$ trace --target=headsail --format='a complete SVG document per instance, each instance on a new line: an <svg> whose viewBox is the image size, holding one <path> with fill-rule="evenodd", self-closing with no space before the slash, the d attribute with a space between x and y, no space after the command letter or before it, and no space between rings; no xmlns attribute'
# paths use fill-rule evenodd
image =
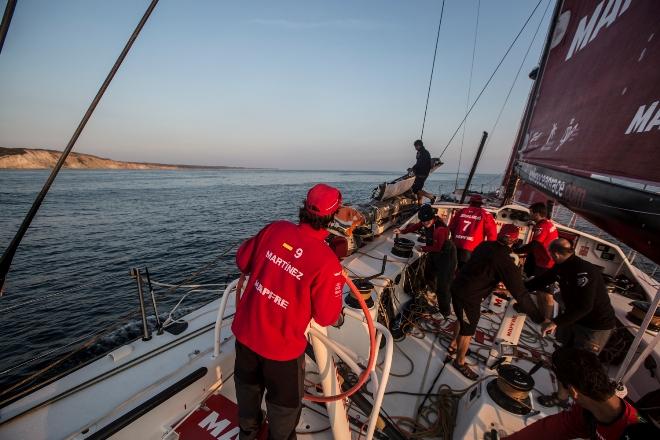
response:
<svg viewBox="0 0 660 440"><path fill-rule="evenodd" d="M574 211L655 261L660 263L660 204L658 200L660 181L660 85L658 73L660 62L660 2L621 0L565 0L554 22L554 32L548 40L547 54L528 111L527 123L516 152L516 171L523 180L564 204Z"/></svg>

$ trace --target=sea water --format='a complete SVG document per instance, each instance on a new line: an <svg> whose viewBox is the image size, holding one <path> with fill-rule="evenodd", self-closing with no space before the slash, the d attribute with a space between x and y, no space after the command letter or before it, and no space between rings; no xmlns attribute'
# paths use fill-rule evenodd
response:
<svg viewBox="0 0 660 440"><path fill-rule="evenodd" d="M80 355L73 356L57 368L70 367L99 355L140 334L136 283L129 274L130 267L148 268L152 280L171 284L222 283L236 275L234 260L236 246L271 221L279 219L295 220L307 190L315 183L322 182L338 187L348 202L367 202L375 185L398 178L401 173L349 171L209 170L186 171L64 170L58 176L17 251L5 287L5 295L0 300L0 389L46 365L54 358L75 348L79 341L96 334L103 335ZM45 170L25 171L0 170L0 248L6 249L50 172ZM424 188L436 194L453 191L456 174L433 173ZM158 288L156 292L160 314L169 311L186 291ZM187 296L180 309L185 313L219 296L212 292L193 292ZM473 181L472 189L487 191L497 188L502 178L496 175L476 175ZM16 368L20 364L43 354L40 362ZM460 175L458 187L464 184L466 176Z"/></svg>

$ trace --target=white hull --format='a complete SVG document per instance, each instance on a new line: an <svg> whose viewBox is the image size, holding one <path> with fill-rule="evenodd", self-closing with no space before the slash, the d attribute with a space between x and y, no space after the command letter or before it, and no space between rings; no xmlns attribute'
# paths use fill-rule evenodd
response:
<svg viewBox="0 0 660 440"><path fill-rule="evenodd" d="M235 402L233 379L234 341L229 328L234 299L230 297L220 338L220 354L214 358L214 332L219 299L182 318L190 324L184 332L176 336L167 333L156 335L149 341L138 340L0 409L0 439L79 439L92 438L145 439L177 438L172 431L183 419L200 406L209 395L216 392ZM468 389L458 403L454 439L482 439L484 432L494 429L510 433L549 413L546 409L530 417L517 416L502 409L490 399L485 387L494 373L480 361L478 369L483 379L473 384L445 362L446 341L451 333L452 321L446 321L438 334L427 332L421 339L410 335L396 344L386 392L401 391L414 394L385 394L382 409L391 417L414 418L428 390L449 387L455 390ZM379 300L385 288L391 288L394 308L398 308L410 298L405 291L405 268L419 258L417 251L409 260L391 254L393 238L390 230L342 261L352 277L367 277L380 271L383 256L389 257L384 273L372 281L376 286L374 299ZM578 249L586 247L584 258L603 267L607 274L623 273L637 281L650 298L657 289L649 277L644 277L630 264L617 246L590 235L560 226L560 230L578 234ZM306 401L298 431L314 438L358 438L359 423L367 427L368 419L352 406L348 413L353 432L327 429L329 422L324 408ZM341 328L328 327L328 335L365 365L368 355L368 337L363 323L347 316ZM490 353L484 346L497 331L502 315L497 312L483 315L478 327L486 341L476 338L472 351L487 358ZM659 386L660 369L656 368L655 379L642 367L627 383L633 401ZM537 328L529 325L518 346L523 353L543 353L553 350L549 341L530 337ZM619 320L634 335L637 327L626 318L629 299L613 293L611 297ZM550 393L554 388L548 371L542 368L533 376L537 384L531 399L533 407L537 392ZM497 223L512 222L511 213L523 211L521 207L506 207L498 210ZM611 260L601 260L595 247L605 242L616 257ZM534 364L530 360L513 358L513 363L528 371ZM441 215L447 215L459 205L436 205ZM656 334L649 332L643 337L642 348L651 343ZM229 431L222 431L206 438L221 438ZM656 346L652 355L660 362L660 349ZM383 383L382 369L376 368L379 383ZM429 433L430 438L441 436L441 429ZM308 359L308 374L317 368ZM381 351L378 364L382 364L385 354ZM433 425L435 415L428 420L422 422ZM375 306L371 312L375 318L378 312ZM528 226L514 219L519 226ZM453 414L442 414L453 419Z"/></svg>

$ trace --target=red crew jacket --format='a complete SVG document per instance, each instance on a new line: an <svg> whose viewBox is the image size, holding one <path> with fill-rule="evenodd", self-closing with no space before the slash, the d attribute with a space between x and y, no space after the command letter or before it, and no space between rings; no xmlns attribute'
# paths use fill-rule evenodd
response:
<svg viewBox="0 0 660 440"><path fill-rule="evenodd" d="M537 243L531 247L532 252L536 266L548 269L554 267L554 261L551 257L548 249L551 242L558 238L558 232L556 227L552 221L548 219L543 219L534 226L532 241Z"/></svg>
<svg viewBox="0 0 660 440"><path fill-rule="evenodd" d="M581 438L590 438L591 435L585 414L585 410L575 403L570 409L544 418L503 439L504 440L557 440ZM624 401L625 409L620 417L612 423L605 425L596 422L596 438L603 440L619 440L627 426L637 423L642 421L635 408L628 403Z"/></svg>
<svg viewBox="0 0 660 440"><path fill-rule="evenodd" d="M423 252L440 252L442 249L445 242L449 237L449 229L442 223L440 219L436 217L435 220L433 232L433 243L430 245L426 245L421 248ZM407 226L399 231L403 234L411 232L415 232L422 228L423 226L422 222L417 222Z"/></svg>
<svg viewBox="0 0 660 440"><path fill-rule="evenodd" d="M495 221L492 215L483 208L475 206L470 206L460 210L454 214L448 229L452 232L452 238L457 248L466 250L472 252L483 240L492 241L497 240L497 229Z"/></svg>
<svg viewBox="0 0 660 440"><path fill-rule="evenodd" d="M282 361L294 359L303 353L307 343L305 331L312 318L324 327L337 321L342 305L342 291L345 281L338 258L324 241L327 230L316 230L306 224L296 225L286 221L277 221L263 228L258 234L241 245L236 256L236 263L241 272L250 276L238 305L232 326L233 333L240 342L267 359Z"/></svg>

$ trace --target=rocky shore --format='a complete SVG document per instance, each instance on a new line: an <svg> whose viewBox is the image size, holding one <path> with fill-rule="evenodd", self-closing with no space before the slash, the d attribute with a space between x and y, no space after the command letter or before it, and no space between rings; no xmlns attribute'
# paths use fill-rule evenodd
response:
<svg viewBox="0 0 660 440"><path fill-rule="evenodd" d="M73 169L118 169L141 170L156 169L167 170L190 169L226 169L234 167L214 166L203 166L175 165L151 163L127 162L122 162L87 154L72 152L68 157L63 167ZM41 149L17 148L8 148L0 147L0 169L49 169L54 167L61 155L61 151Z"/></svg>

